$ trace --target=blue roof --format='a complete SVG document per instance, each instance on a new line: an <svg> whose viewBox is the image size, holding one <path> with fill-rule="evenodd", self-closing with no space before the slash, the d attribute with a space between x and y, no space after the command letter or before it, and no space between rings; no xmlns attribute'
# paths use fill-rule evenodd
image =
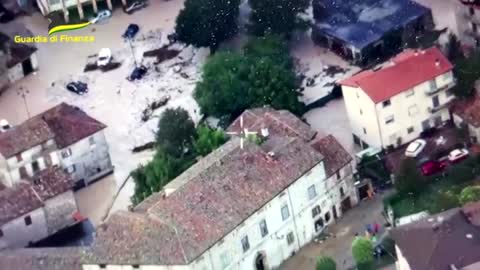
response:
<svg viewBox="0 0 480 270"><path fill-rule="evenodd" d="M384 34L398 27L403 26L416 19L430 13L429 9L413 1L407 0L317 0L316 6L321 6L323 9L321 18L316 19L315 25L317 30L327 35L341 40L348 44L360 49L381 39Z"/></svg>

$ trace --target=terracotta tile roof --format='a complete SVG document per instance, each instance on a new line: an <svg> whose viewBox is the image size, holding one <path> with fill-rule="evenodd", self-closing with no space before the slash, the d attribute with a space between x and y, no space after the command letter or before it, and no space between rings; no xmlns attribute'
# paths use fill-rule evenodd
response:
<svg viewBox="0 0 480 270"><path fill-rule="evenodd" d="M27 180L23 180L12 187L7 187L0 191L0 226L10 221L27 213L43 206L43 202L47 200L71 189L74 184L69 175L59 168L51 168L38 172L35 177Z"/></svg>
<svg viewBox="0 0 480 270"><path fill-rule="evenodd" d="M420 270L451 270L450 265L454 265L458 268L480 261L480 227L470 224L459 208L455 208L422 220L396 228L392 232L392 236L404 256L408 262L411 269Z"/></svg>
<svg viewBox="0 0 480 270"><path fill-rule="evenodd" d="M475 127L480 127L480 97L476 96L476 97L468 99L458 99L454 101L450 108L453 114L455 114L462 118L465 122Z"/></svg>
<svg viewBox="0 0 480 270"><path fill-rule="evenodd" d="M101 263L108 259L110 263L123 264L160 264L181 265L194 260L242 223L247 218L294 182L306 172L322 161L323 156L298 137L284 138L271 143L266 142L269 148L263 149L255 144L246 142L244 149L240 149L239 138L232 138L223 147L237 146L226 155L219 155L217 160L196 168L196 173L185 171L193 178L179 186L177 190L165 198L157 196L158 202L148 202L149 208L141 207L141 212L131 216L121 214L108 221L106 231L100 233L91 260ZM276 153L273 158L268 157L267 152L272 150Z"/></svg>
<svg viewBox="0 0 480 270"><path fill-rule="evenodd" d="M29 149L33 147L41 144L53 138L54 135L45 122L37 119L30 119L19 125L15 126L3 133L0 133L0 152L5 158L9 158L17 154Z"/></svg>
<svg viewBox="0 0 480 270"><path fill-rule="evenodd" d="M437 47L433 47L417 53L412 50L408 50L400 54L391 60L393 64L385 67L377 71L368 70L355 75L339 82L340 84L360 88L369 96L374 103L379 103L422 83L430 80L453 69L453 66Z"/></svg>
<svg viewBox="0 0 480 270"><path fill-rule="evenodd" d="M59 148L64 148L107 127L102 123L89 116L84 112L76 107L62 103L34 117L33 117L5 132L0 134L0 152L6 159L53 138Z"/></svg>
<svg viewBox="0 0 480 270"><path fill-rule="evenodd" d="M78 108L64 103L62 103L37 116L43 119L48 125L55 136L55 140L59 148L63 148L73 144L80 140L89 136L107 127L106 125L91 117Z"/></svg>
<svg viewBox="0 0 480 270"><path fill-rule="evenodd" d="M72 247L63 247L61 248L30 248L10 250L2 250L0 253L0 261L1 269L10 270L82 270L81 260L84 249Z"/></svg>
<svg viewBox="0 0 480 270"><path fill-rule="evenodd" d="M340 169L353 160L351 156L336 139L333 135L328 135L328 136L318 139L312 142L312 147L321 153L324 157L324 161L327 178L334 174Z"/></svg>
<svg viewBox="0 0 480 270"><path fill-rule="evenodd" d="M262 108L257 108L244 111L241 116L236 119L229 127L227 130L231 132L241 132L240 122L240 118L243 117L243 127L253 131L257 131L260 135L260 130L267 127L270 133L280 136L297 136L307 141L309 141L314 138L316 132L311 129L309 125L302 121L289 111L285 110L275 110L270 107L266 107Z"/></svg>
<svg viewBox="0 0 480 270"><path fill-rule="evenodd" d="M118 211L109 218L107 223L100 225L97 229L97 238L91 252L86 255L86 261L109 264L146 264L175 265L187 264L186 258L182 252L181 241L185 241L184 236L176 234L175 228L171 227L155 216L151 216L123 211Z"/></svg>

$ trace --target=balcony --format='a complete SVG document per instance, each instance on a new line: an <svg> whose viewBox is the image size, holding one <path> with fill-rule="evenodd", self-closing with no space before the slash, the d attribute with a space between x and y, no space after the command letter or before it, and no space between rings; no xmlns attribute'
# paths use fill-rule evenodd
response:
<svg viewBox="0 0 480 270"><path fill-rule="evenodd" d="M454 99L454 98L453 94L447 101L440 105L435 107L429 107L427 108L428 112L433 114L434 113L438 112L438 111L447 107L451 104Z"/></svg>
<svg viewBox="0 0 480 270"><path fill-rule="evenodd" d="M456 83L455 78L452 82L441 87L437 87L434 89L433 90L431 89L426 90L425 93L428 96L430 96L435 94L441 91L446 90L453 87Z"/></svg>

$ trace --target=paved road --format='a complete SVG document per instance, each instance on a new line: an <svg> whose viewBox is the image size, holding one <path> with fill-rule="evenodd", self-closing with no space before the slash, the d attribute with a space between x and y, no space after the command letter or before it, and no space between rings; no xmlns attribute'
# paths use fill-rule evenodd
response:
<svg viewBox="0 0 480 270"><path fill-rule="evenodd" d="M335 224L328 228L328 232L333 234L335 237L329 238L323 243L317 243L313 242L305 246L296 254L281 265L280 270L314 270L316 259L320 256L329 256L335 259L337 265L337 269L342 270L348 269L355 265L351 253L351 244L354 238L355 233L363 233L365 229L365 224L377 222L382 225L385 222L381 214L383 208L382 197L377 195L374 199L361 202L359 205L348 212Z"/></svg>

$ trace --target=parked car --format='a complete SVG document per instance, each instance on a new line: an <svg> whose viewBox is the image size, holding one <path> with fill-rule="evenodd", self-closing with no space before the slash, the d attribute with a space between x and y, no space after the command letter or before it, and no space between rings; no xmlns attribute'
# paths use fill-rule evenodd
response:
<svg viewBox="0 0 480 270"><path fill-rule="evenodd" d="M3 119L1 119L0 122L0 133L4 132L11 128L11 126L7 120Z"/></svg>
<svg viewBox="0 0 480 270"><path fill-rule="evenodd" d="M94 24L104 21L112 16L112 14L110 10L102 10L97 13L97 16L91 19L90 22Z"/></svg>
<svg viewBox="0 0 480 270"><path fill-rule="evenodd" d="M405 152L405 156L410 157L415 157L422 152L426 145L426 141L422 139L416 139L416 140L409 144Z"/></svg>
<svg viewBox="0 0 480 270"><path fill-rule="evenodd" d="M136 80L140 80L147 72L147 68L143 65L139 67L135 67L135 68L132 72L127 78L127 80L132 81Z"/></svg>
<svg viewBox="0 0 480 270"><path fill-rule="evenodd" d="M142 1L138 0L140 1L135 1L124 9L124 10L127 14L131 14L138 10L139 10L147 6L147 1Z"/></svg>
<svg viewBox="0 0 480 270"><path fill-rule="evenodd" d="M77 94L82 95L88 92L88 85L85 83L78 81L76 82L71 82L66 85L67 90Z"/></svg>
<svg viewBox="0 0 480 270"><path fill-rule="evenodd" d="M461 161L469 157L469 151L466 149L455 149L450 152L448 156L448 160L452 163L460 162Z"/></svg>
<svg viewBox="0 0 480 270"><path fill-rule="evenodd" d="M439 161L431 160L426 162L421 165L420 169L423 175L426 176L432 175L440 172L444 170L447 166L447 162L445 161Z"/></svg>
<svg viewBox="0 0 480 270"><path fill-rule="evenodd" d="M97 59L97 66L100 67L105 66L110 63L112 57L111 50L108 48L102 48L99 52Z"/></svg>
<svg viewBox="0 0 480 270"><path fill-rule="evenodd" d="M122 36L124 38L133 39L138 32L139 30L139 26L136 24L129 24L125 32Z"/></svg>

